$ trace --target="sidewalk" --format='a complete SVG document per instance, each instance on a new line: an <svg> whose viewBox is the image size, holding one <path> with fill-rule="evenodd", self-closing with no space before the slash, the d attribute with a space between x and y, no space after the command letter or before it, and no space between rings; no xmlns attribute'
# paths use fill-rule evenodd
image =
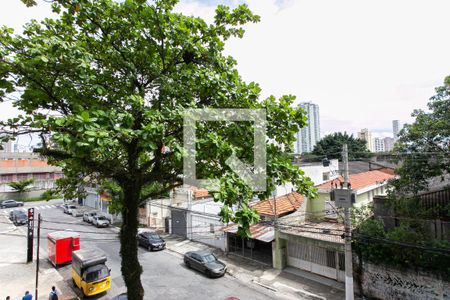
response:
<svg viewBox="0 0 450 300"><path fill-rule="evenodd" d="M181 237L170 235L163 235L166 242L166 248L181 255L189 251L204 250L211 250L221 260L227 264L227 273L246 284L250 285L255 284L276 292L281 298L288 299L337 299L344 299L346 294L340 289L342 285L338 284L334 287L316 282L321 278L303 276L302 271L298 272L293 268L288 268L284 271L274 269L269 266L243 258L239 256L231 254L226 255L220 250L201 243L188 240Z"/></svg>
<svg viewBox="0 0 450 300"><path fill-rule="evenodd" d="M0 233L8 233L0 236L0 258L0 281L1 283L0 298L4 299L9 296L13 299L21 299L27 289L33 295L33 299L36 299L35 294L35 286L36 260L34 259L32 263L27 264L25 252L17 249L26 249L27 240L26 239L26 228L13 226L5 216L0 216ZM39 299L47 299L52 286L55 285L58 291L64 295L59 297L62 300L74 299L76 297L69 285L68 281L63 278L56 269L53 268L42 254L40 261L39 282ZM41 243L41 249L46 246Z"/></svg>

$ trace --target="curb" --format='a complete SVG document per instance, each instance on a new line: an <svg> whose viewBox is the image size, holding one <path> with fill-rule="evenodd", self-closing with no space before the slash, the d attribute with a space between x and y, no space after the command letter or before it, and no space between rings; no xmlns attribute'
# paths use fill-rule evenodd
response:
<svg viewBox="0 0 450 300"><path fill-rule="evenodd" d="M267 285L261 283L255 280L252 280L252 282L262 287L272 291L274 292L278 292L278 290L277 289Z"/></svg>

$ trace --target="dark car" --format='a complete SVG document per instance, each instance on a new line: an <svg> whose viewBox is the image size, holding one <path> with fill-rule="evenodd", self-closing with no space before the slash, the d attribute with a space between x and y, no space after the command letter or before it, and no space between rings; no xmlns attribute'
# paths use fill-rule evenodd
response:
<svg viewBox="0 0 450 300"><path fill-rule="evenodd" d="M27 220L28 220L27 216L23 211L19 210L14 210L10 212L10 219L16 226L18 225L22 225L27 224Z"/></svg>
<svg viewBox="0 0 450 300"><path fill-rule="evenodd" d="M227 268L225 264L217 259L215 255L209 251L204 250L202 251L191 251L187 252L184 256L184 262L187 267L192 268L204 273L210 277L219 277L224 275Z"/></svg>
<svg viewBox="0 0 450 300"><path fill-rule="evenodd" d="M121 294L116 296L111 299L112 300L128 300L127 293L123 293Z"/></svg>
<svg viewBox="0 0 450 300"><path fill-rule="evenodd" d="M165 242L157 233L153 232L144 232L139 234L138 234L137 238L138 242L139 245L144 247L148 249L150 251L157 250L161 250L165 248L166 244Z"/></svg>
<svg viewBox="0 0 450 300"><path fill-rule="evenodd" d="M23 202L12 200L2 200L4 201L0 202L0 208L4 208L15 207L23 206L24 204Z"/></svg>

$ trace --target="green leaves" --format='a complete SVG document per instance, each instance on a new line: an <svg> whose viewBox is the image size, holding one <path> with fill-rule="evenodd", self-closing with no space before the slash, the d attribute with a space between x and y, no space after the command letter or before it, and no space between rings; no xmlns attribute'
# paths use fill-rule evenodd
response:
<svg viewBox="0 0 450 300"><path fill-rule="evenodd" d="M340 158L343 144L347 144L349 151L349 160L357 160L362 158L366 158L370 157L370 153L367 149L366 142L363 140L353 137L353 135L349 135L345 132L343 133L339 132L328 135L323 138L316 144L312 153L323 158L326 157L330 159Z"/></svg>
<svg viewBox="0 0 450 300"><path fill-rule="evenodd" d="M175 0L157 0L148 4L144 1L78 0L74 1L57 1L52 4L53 11L59 14L58 18L30 22L25 28L23 35L13 36L11 30L3 28L0 33L0 54L8 58L8 62L0 61L0 98L20 90L25 90L15 105L30 115L10 121L9 125L17 130L23 126L35 130L41 130L48 140L41 150L53 164L61 165L72 180L65 183L72 185L79 174L113 182L123 188L127 184L133 184L132 190L144 190L151 185L162 194L183 182L183 115L186 108L234 108L265 109L267 113L268 191L259 193L252 192L224 162L233 154L249 165L253 164L254 131L252 122L199 122L197 130L197 173L200 178L221 178L221 189L214 198L224 204L221 214L223 220L241 224L241 233L246 234L249 226L258 221L258 216L248 205L249 200L257 197L263 199L274 189L272 176L278 184L291 181L303 194L313 197L315 193L311 183L297 167L293 167L288 152L300 127L305 125L306 119L303 110L291 108L295 97L291 95L260 99L261 88L255 83L244 83L236 68L236 61L223 53L225 40L232 36L243 37L245 23L260 21L244 4L232 9L221 5L217 9L214 24L209 25L201 19L173 12ZM124 206L133 205L124 194Z"/></svg>
<svg viewBox="0 0 450 300"><path fill-rule="evenodd" d="M431 98L428 104L429 112L419 110L415 110L412 115L415 119L414 124L406 125L400 133L400 138L396 145L396 150L400 152L407 153L403 157L403 165L395 171L400 177L391 182L395 192L407 193L411 192L415 194L423 190L428 189L428 179L450 173L450 145L448 142L450 139L450 76L444 80L444 85L440 87L436 88L436 95Z"/></svg>

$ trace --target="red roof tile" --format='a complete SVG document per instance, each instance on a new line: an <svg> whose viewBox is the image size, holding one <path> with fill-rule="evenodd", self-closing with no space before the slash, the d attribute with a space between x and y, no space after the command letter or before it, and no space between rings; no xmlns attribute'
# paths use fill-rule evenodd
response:
<svg viewBox="0 0 450 300"><path fill-rule="evenodd" d="M199 188L192 186L191 189L193 194L193 198L195 199L202 198L211 197L206 189Z"/></svg>
<svg viewBox="0 0 450 300"><path fill-rule="evenodd" d="M375 170L371 171L365 172L349 175L349 181L351 185L351 188L355 190L360 189L377 184L378 183L394 178L394 175L389 172L385 170ZM339 188L340 182L344 182L342 176L324 183L317 186L318 189L331 189L336 183Z"/></svg>
<svg viewBox="0 0 450 300"><path fill-rule="evenodd" d="M273 198L272 199L268 199L258 202L252 206L260 215L275 216L275 207L274 202L276 205L276 211L278 216L286 214L295 211L303 204L304 200L303 196L296 192L291 192L291 193L277 197L275 198L275 203Z"/></svg>
<svg viewBox="0 0 450 300"><path fill-rule="evenodd" d="M257 223L258 224L254 224L249 227L250 232L250 236L249 237L253 239L257 239L266 242L270 242L274 240L274 226L269 224ZM226 226L222 229L224 232L237 233L238 228L238 224L231 224Z"/></svg>

